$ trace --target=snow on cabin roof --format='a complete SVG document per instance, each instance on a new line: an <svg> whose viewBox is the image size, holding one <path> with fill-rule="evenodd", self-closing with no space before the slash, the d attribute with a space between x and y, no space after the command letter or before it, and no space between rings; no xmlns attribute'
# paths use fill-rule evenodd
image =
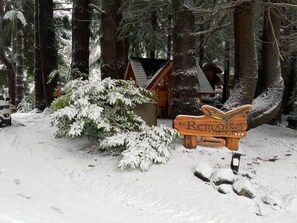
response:
<svg viewBox="0 0 297 223"><path fill-rule="evenodd" d="M160 72L164 70L162 69L167 65L165 64L169 64L170 67L172 65L170 60L167 60L167 62L153 75L147 82L145 86L146 88L150 86L154 81L157 77L158 75L159 77Z"/></svg>
<svg viewBox="0 0 297 223"><path fill-rule="evenodd" d="M132 57L131 56L130 61L138 86L146 88L148 86L152 83L162 70L163 67L169 62L171 63L170 66L172 66L171 60L162 59L140 58ZM199 82L199 92L202 93L212 94L215 92L214 91L197 61L196 65L198 78Z"/></svg>
<svg viewBox="0 0 297 223"><path fill-rule="evenodd" d="M201 68L198 61L196 61L196 66L198 75L199 87L199 92L202 93L214 94L215 93L204 73Z"/></svg>
<svg viewBox="0 0 297 223"><path fill-rule="evenodd" d="M135 59L132 59L131 57L130 61L134 74L135 74L136 82L139 85L137 86L143 87L147 80L147 77L143 68L139 60Z"/></svg>
<svg viewBox="0 0 297 223"><path fill-rule="evenodd" d="M149 79L150 80L154 78L152 78L168 61L169 60L161 59L160 59L140 58L131 57L130 60L132 68L134 72L135 76L137 82L140 87L146 87Z"/></svg>

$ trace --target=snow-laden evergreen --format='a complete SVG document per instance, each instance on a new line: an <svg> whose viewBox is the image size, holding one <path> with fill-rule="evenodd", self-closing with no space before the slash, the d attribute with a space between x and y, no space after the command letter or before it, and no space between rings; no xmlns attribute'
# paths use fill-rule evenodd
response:
<svg viewBox="0 0 297 223"><path fill-rule="evenodd" d="M97 80L95 81L82 80L78 79L70 81L65 87L62 95L53 102L52 106L55 111L53 117L52 124L58 128L55 136L62 137L72 137L87 136L94 139L99 139L101 149L119 153L122 153L122 159L118 166L123 169L129 167L133 169L138 167L142 170L146 170L154 163L166 163L169 157L170 145L174 138L178 136L177 131L164 126L156 127L148 127L143 120L134 113L133 109L138 105L152 101L152 96L150 92L144 89L135 87L133 81L115 80L107 78L102 81Z"/></svg>
<svg viewBox="0 0 297 223"><path fill-rule="evenodd" d="M120 162L119 161L119 166L121 169L130 168L132 169L139 168L144 171L148 169L152 164L157 163L165 164L170 157L171 143L178 135L175 130L162 125L159 127L150 127L146 126L141 132L131 132L118 134L111 137L109 137L104 140L100 144L102 148L111 149L123 148L125 149L122 153L122 158Z"/></svg>

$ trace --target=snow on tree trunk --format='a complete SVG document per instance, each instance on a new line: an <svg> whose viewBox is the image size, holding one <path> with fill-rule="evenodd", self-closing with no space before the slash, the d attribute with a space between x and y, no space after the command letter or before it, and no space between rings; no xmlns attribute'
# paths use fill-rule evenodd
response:
<svg viewBox="0 0 297 223"><path fill-rule="evenodd" d="M90 12L89 6L90 0L75 0L73 1L72 24L72 59L71 66L72 74L74 79L80 77L81 73L88 75L89 73L89 49L90 27ZM78 69L79 73L74 71L74 69ZM83 76L83 78L87 79L87 76Z"/></svg>
<svg viewBox="0 0 297 223"><path fill-rule="evenodd" d="M16 17L16 42L15 46L16 70L16 100L15 102L16 106L23 100L24 94L24 25L20 19ZM15 2L15 6L16 10L22 13L23 9L21 1Z"/></svg>
<svg viewBox="0 0 297 223"><path fill-rule="evenodd" d="M193 14L188 7L184 5L184 0L172 0L173 10L173 24L174 22L173 31L173 66L172 79L173 83L172 96L172 114L173 118L180 114L196 115L200 114L200 103L198 97L198 80L196 64L196 58L194 29L195 19Z"/></svg>
<svg viewBox="0 0 297 223"><path fill-rule="evenodd" d="M258 70L257 61L256 47L254 27L254 2L250 1L248 2L244 2L235 8L234 15L234 22L235 44L235 74L234 78L235 82L234 87L232 93L228 99L223 106L223 110L230 110L233 108L246 104L251 104L255 95L257 79L257 74Z"/></svg>
<svg viewBox="0 0 297 223"><path fill-rule="evenodd" d="M278 42L280 34L281 20L281 13L279 8L274 8L270 6L267 6L265 11L264 18L263 34L262 47L262 69L263 67L262 76L263 81L262 84L263 88L261 94L252 102L253 110L249 113L248 120L248 124L249 128L254 128L271 120L278 112L281 106L284 89L284 83L281 74L280 55L278 49ZM274 0L271 2L280 2Z"/></svg>
<svg viewBox="0 0 297 223"><path fill-rule="evenodd" d="M39 9L39 36L40 52L41 64L43 80L43 86L45 89L45 94L46 106L50 105L54 98L53 94L56 86L57 86L57 78L53 78L49 83L49 76L51 72L57 69L58 61L55 33L53 14L53 0L43 0L38 3Z"/></svg>
<svg viewBox="0 0 297 223"><path fill-rule="evenodd" d="M35 88L35 107L38 109L42 110L46 107L45 100L45 90L43 86L43 81L41 67L40 50L39 37L39 33L38 26L39 28L38 21L38 8L39 0L35 0L34 15L34 68Z"/></svg>
<svg viewBox="0 0 297 223"><path fill-rule="evenodd" d="M8 77L9 83L9 95L12 104L15 104L15 71L13 61L6 55L5 44L4 33L3 26L4 8L4 1L2 0L0 0L0 62L4 64L9 72L10 72Z"/></svg>
<svg viewBox="0 0 297 223"><path fill-rule="evenodd" d="M121 10L122 2L121 0L102 0L102 7L103 11L101 14L101 35L100 39L101 43L101 75L102 79L109 77L113 79L124 79L125 62L126 54L124 42L125 42L123 37L121 37L122 33L122 14Z"/></svg>

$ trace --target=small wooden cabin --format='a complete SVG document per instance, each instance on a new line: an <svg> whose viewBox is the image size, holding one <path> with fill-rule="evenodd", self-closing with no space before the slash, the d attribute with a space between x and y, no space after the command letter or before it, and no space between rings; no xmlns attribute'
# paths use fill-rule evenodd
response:
<svg viewBox="0 0 297 223"><path fill-rule="evenodd" d="M131 57L128 63L125 74L125 80L131 79L135 81L136 85L152 91L155 93L157 102L157 116L161 118L170 118L171 116L172 87L172 81L171 77L172 71L172 60L157 59L141 58L137 58ZM201 99L203 95L206 96L213 96L215 92L214 91L199 65L197 64L198 75L199 85L199 93L198 97Z"/></svg>
<svg viewBox="0 0 297 223"><path fill-rule="evenodd" d="M223 73L222 69L220 68L215 64L211 62L207 63L205 63L202 67L202 69L206 77L211 85L213 89L214 91L218 85L218 87L223 87L224 83L219 74Z"/></svg>

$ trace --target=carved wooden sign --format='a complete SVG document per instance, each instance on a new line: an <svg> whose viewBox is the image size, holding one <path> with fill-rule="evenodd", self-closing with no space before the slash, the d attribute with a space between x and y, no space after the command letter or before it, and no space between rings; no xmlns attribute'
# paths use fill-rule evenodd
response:
<svg viewBox="0 0 297 223"><path fill-rule="evenodd" d="M178 130L180 134L184 135L184 146L187 148L196 148L197 144L197 136L201 136L200 144L211 146L222 146L224 145L231 150L238 150L238 143L240 138L244 138L246 136L247 124L247 113L252 109L252 105L244 105L237 108L233 110L227 112L223 112L218 109L208 105L205 105L201 108L204 115L198 116L178 115L174 121L174 127Z"/></svg>

